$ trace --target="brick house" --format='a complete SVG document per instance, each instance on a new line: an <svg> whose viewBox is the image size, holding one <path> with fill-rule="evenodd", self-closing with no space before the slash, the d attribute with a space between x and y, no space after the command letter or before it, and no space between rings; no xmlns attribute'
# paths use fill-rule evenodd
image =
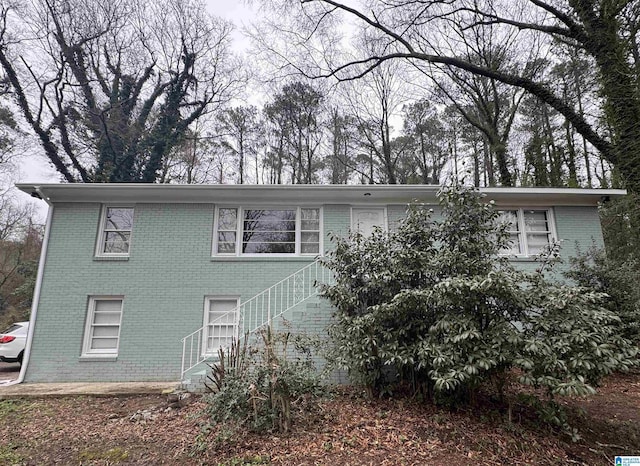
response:
<svg viewBox="0 0 640 466"><path fill-rule="evenodd" d="M331 316L331 307L316 296L314 283L328 278L315 259L331 247L326 234L347 235L351 227L366 232L376 226L393 230L405 214L407 204L415 200L434 205L437 216L436 186L418 185L249 185L20 184L17 188L50 204L25 356L19 382L190 380L203 369L201 362L233 336L255 329L270 319L286 318L296 328L321 334ZM532 188L482 188L512 224L513 245L510 258L523 268L535 268L534 255L553 239L564 240L562 254L566 258L576 253L576 246L604 245L596 205L606 198L624 195L623 190Z"/></svg>

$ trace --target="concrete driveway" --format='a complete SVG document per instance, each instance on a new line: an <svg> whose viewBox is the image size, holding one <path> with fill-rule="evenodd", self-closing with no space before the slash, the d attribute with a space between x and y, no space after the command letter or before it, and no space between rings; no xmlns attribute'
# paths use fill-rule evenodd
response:
<svg viewBox="0 0 640 466"><path fill-rule="evenodd" d="M20 365L17 363L10 363L0 362L0 382L8 380L12 380L17 378L19 374L20 369Z"/></svg>

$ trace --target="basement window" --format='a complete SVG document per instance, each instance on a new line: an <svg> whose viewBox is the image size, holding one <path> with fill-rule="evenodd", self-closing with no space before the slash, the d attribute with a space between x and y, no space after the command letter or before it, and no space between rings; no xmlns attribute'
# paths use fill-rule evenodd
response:
<svg viewBox="0 0 640 466"><path fill-rule="evenodd" d="M117 356L119 344L119 340L123 305L123 296L102 296L100 297L90 297L86 322L85 332L83 342L82 356L110 357Z"/></svg>

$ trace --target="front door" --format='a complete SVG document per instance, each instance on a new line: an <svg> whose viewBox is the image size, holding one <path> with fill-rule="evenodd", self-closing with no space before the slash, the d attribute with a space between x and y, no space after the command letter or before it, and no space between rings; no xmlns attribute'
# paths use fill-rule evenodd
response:
<svg viewBox="0 0 640 466"><path fill-rule="evenodd" d="M373 231L376 226L386 230L385 213L385 209L382 207L374 207L372 208L352 208L352 230L360 232L364 236L369 236Z"/></svg>

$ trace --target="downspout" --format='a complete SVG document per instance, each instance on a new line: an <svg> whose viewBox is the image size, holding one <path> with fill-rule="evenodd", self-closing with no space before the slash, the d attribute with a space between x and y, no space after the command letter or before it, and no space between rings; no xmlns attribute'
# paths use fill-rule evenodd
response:
<svg viewBox="0 0 640 466"><path fill-rule="evenodd" d="M27 368L29 361L38 308L44 271L45 262L47 251L53 213L54 208L49 198L41 192L40 187L36 186L35 189L36 196L45 201L49 205L43 241L41 251L34 292L30 317L28 333L22 361L21 368L18 378L5 385L13 385L22 383L25 377Z"/></svg>

